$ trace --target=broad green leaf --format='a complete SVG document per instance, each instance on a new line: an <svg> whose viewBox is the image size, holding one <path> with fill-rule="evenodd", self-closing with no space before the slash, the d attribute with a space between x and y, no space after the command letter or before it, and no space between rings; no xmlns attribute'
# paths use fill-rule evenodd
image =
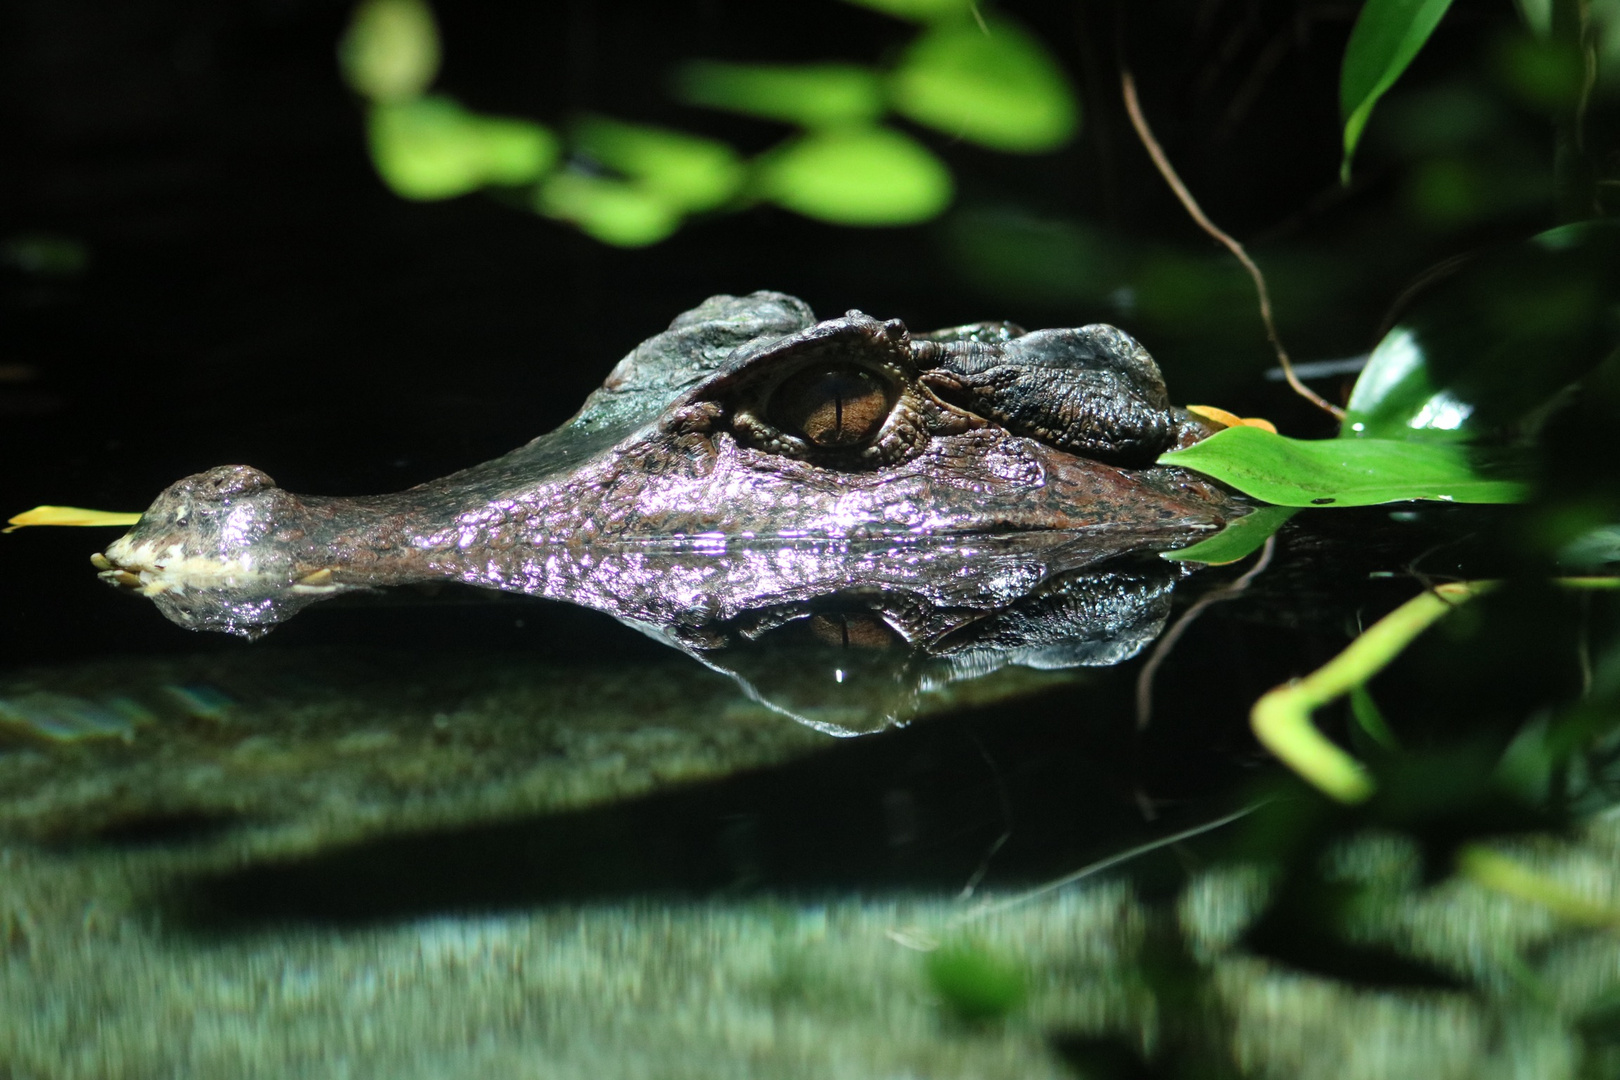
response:
<svg viewBox="0 0 1620 1080"><path fill-rule="evenodd" d="M1348 184L1351 160L1374 105L1404 72L1443 18L1452 0L1367 0L1350 35L1341 72L1340 97L1344 153L1340 178Z"/></svg>
<svg viewBox="0 0 1620 1080"><path fill-rule="evenodd" d="M528 121L484 116L469 112L447 97L437 95L373 108L368 122L373 165L390 188L405 198L420 200L443 199L465 194L487 184L516 185L533 182L552 168L558 156L558 139L544 127Z"/></svg>
<svg viewBox="0 0 1620 1080"><path fill-rule="evenodd" d="M1226 525L1222 530L1213 536L1180 550L1160 553L1162 558L1173 561L1197 562L1212 565L1222 565L1242 559L1260 547L1298 512L1298 508L1287 506L1263 506Z"/></svg>
<svg viewBox="0 0 1620 1080"><path fill-rule="evenodd" d="M1489 434L1525 435L1557 396L1620 346L1620 222L1585 222L1548 231L1531 241L1474 260L1423 294L1374 350L1351 395L1341 435L1381 438L1455 440Z"/></svg>
<svg viewBox="0 0 1620 1080"><path fill-rule="evenodd" d="M440 47L433 14L424 0L364 0L356 8L339 46L340 65L347 82L355 91L376 103L400 103L421 95L436 77L440 62Z"/></svg>
<svg viewBox="0 0 1620 1080"><path fill-rule="evenodd" d="M1255 498L1283 507L1360 506L1419 499L1469 503L1500 503L1521 501L1527 488L1477 452L1458 445L1377 439L1296 440L1250 427L1228 428L1183 450L1161 455L1160 463L1188 468L1216 478Z"/></svg>
<svg viewBox="0 0 1620 1080"><path fill-rule="evenodd" d="M551 177L540 187L536 200L536 209L547 216L570 222L601 242L622 247L643 247L665 239L679 228L682 218L681 209L654 192L633 183L567 171Z"/></svg>
<svg viewBox="0 0 1620 1080"><path fill-rule="evenodd" d="M735 151L723 143L657 127L631 124L595 116L581 122L573 131L578 148L594 159L629 178L652 199L687 213L711 209L728 201L741 189L747 170Z"/></svg>
<svg viewBox="0 0 1620 1080"><path fill-rule="evenodd" d="M676 74L675 95L690 104L727 110L810 127L867 123L879 119L887 107L879 74L869 68L843 64L791 65L752 65L697 61L683 65Z"/></svg>
<svg viewBox="0 0 1620 1080"><path fill-rule="evenodd" d="M971 18L979 0L847 0L852 4L872 9L897 18L915 22L936 22Z"/></svg>
<svg viewBox="0 0 1620 1080"><path fill-rule="evenodd" d="M1059 66L1038 40L1013 23L997 17L982 27L972 22L941 25L925 33L906 53L892 78L891 95L895 108L911 119L957 137L1000 151L1037 152L1052 150L1069 141L1078 126L1078 104Z"/></svg>
<svg viewBox="0 0 1620 1080"><path fill-rule="evenodd" d="M879 127L815 131L763 156L758 163L756 186L759 196L807 216L834 223L865 226L914 224L934 217L949 204L954 189L949 171L925 147L899 132Z"/></svg>

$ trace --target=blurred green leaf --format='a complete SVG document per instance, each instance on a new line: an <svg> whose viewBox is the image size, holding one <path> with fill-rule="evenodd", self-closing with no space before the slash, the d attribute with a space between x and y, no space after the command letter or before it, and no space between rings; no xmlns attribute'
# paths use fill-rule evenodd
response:
<svg viewBox="0 0 1620 1080"><path fill-rule="evenodd" d="M1340 98L1344 151L1340 178L1348 184L1351 160L1374 105L1404 72L1443 18L1452 0L1367 0L1353 29L1346 51L1341 72Z"/></svg>
<svg viewBox="0 0 1620 1080"><path fill-rule="evenodd" d="M852 4L875 10L894 17L916 22L935 22L961 19L971 17L976 9L977 0L847 0Z"/></svg>
<svg viewBox="0 0 1620 1080"><path fill-rule="evenodd" d="M1166 560L1196 562L1211 565L1221 565L1242 559L1260 547L1298 512L1298 508L1286 506L1267 506L1258 508L1228 524L1212 537L1180 550L1160 553Z"/></svg>
<svg viewBox="0 0 1620 1080"><path fill-rule="evenodd" d="M1586 222L1550 230L1530 242L1474 260L1424 294L1375 348L1352 393L1341 435L1355 437L1456 439L1506 431L1532 423L1553 398L1620 347L1620 222Z"/></svg>
<svg viewBox="0 0 1620 1080"><path fill-rule="evenodd" d="M912 120L993 149L1014 152L1039 152L1055 149L1070 140L1078 125L1078 104L1059 66L1038 40L1013 23L997 17L982 28L972 22L938 26L925 33L907 52L893 76L891 95L895 108Z"/></svg>
<svg viewBox="0 0 1620 1080"><path fill-rule="evenodd" d="M844 225L897 225L917 223L934 217L949 204L953 191L950 173L925 147L901 133L877 126L812 132L761 157L755 182L760 196L806 216Z"/></svg>
<svg viewBox="0 0 1620 1080"><path fill-rule="evenodd" d="M483 116L467 111L449 98L435 95L396 104L375 106L369 117L369 138L374 166L388 186L402 197L419 200L443 199L465 194L487 184L516 185L533 182L552 168L558 156L558 141L545 127L528 121Z"/></svg>
<svg viewBox="0 0 1620 1080"><path fill-rule="evenodd" d="M537 195L536 208L545 215L574 224L589 235L605 243L622 247L643 247L665 239L679 228L683 216L680 208L655 192L633 183L568 171L553 176L542 185Z"/></svg>
<svg viewBox="0 0 1620 1080"><path fill-rule="evenodd" d="M864 123L877 120L886 109L880 74L868 68L844 64L792 65L753 65L697 61L684 64L675 75L675 95L690 104L727 110L810 127Z"/></svg>
<svg viewBox="0 0 1620 1080"><path fill-rule="evenodd" d="M406 102L424 92L436 76L440 63L440 47L433 14L424 0L361 0L339 45L339 62L347 83L358 93L381 104Z"/></svg>
<svg viewBox="0 0 1620 1080"><path fill-rule="evenodd" d="M1546 37L1551 33L1552 13L1552 0L1516 0L1516 5L1526 26L1538 37Z"/></svg>
<svg viewBox="0 0 1620 1080"><path fill-rule="evenodd" d="M926 971L930 984L945 1006L960 1019L970 1022L983 1022L1003 1017L1021 1004L1027 994L1022 971L981 949L963 946L947 946L927 954Z"/></svg>
<svg viewBox="0 0 1620 1080"><path fill-rule="evenodd" d="M739 191L746 177L746 168L736 153L726 144L667 129L631 124L596 116L580 122L574 129L575 143L586 155L633 180L652 200L688 213L711 209L728 201Z"/></svg>
<svg viewBox="0 0 1620 1080"><path fill-rule="evenodd" d="M1574 108L1583 94L1586 74L1584 59L1579 50L1565 42L1538 39L1522 35L1508 38L1498 44L1493 57L1497 73L1503 83L1524 103L1549 113Z"/></svg>
<svg viewBox="0 0 1620 1080"><path fill-rule="evenodd" d="M41 233L25 233L0 241L0 265L15 267L23 273L46 278L70 278L82 274L90 264L89 250L79 241L60 236Z"/></svg>
<svg viewBox="0 0 1620 1080"><path fill-rule="evenodd" d="M1554 190L1550 166L1545 160L1525 161L1500 154L1507 148L1498 146L1495 159L1456 155L1425 156L1410 173L1402 196L1409 212L1424 224L1440 230L1465 228L1491 217L1538 209L1552 201Z"/></svg>
<svg viewBox="0 0 1620 1080"><path fill-rule="evenodd" d="M1486 459L1462 446L1381 439L1296 440L1250 427L1227 428L1185 449L1160 456L1159 463L1189 468L1216 478L1255 498L1281 506L1360 506L1419 499L1472 503L1502 503L1522 500L1526 485L1501 476L1500 467L1485 469Z"/></svg>

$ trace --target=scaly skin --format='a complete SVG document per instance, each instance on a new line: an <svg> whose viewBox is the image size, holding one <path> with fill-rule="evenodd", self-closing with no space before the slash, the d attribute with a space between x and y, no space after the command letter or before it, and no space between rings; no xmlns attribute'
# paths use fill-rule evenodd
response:
<svg viewBox="0 0 1620 1080"><path fill-rule="evenodd" d="M153 597L172 620L194 627L254 635L314 600L350 588L440 579L614 607L614 579L600 570L609 553L785 546L828 552L823 578L835 582L850 545L918 546L1005 533L1062 533L1091 538L1101 554L1174 540L1218 526L1246 508L1223 488L1186 471L1151 464L1160 452L1201 439L1211 429L1182 411L1167 408L1152 359L1124 334L1107 326L1024 335L1006 324L985 324L913 339L899 322L880 323L858 313L816 324L802 303L777 293L713 298L632 352L568 424L500 458L397 494L350 498L296 496L246 466L224 466L177 482L161 494L134 528L99 557L105 579ZM868 439L827 448L775 423L774 396L794 372L856 367L887 389L890 410ZM710 605L747 606L719 580ZM641 603L624 618L656 619L658 605Z"/></svg>

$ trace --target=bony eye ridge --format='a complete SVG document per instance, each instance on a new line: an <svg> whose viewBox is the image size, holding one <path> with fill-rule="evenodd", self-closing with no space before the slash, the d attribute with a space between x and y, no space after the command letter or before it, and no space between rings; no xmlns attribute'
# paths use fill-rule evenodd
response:
<svg viewBox="0 0 1620 1080"><path fill-rule="evenodd" d="M880 431L892 408L891 394L881 380L862 368L850 365L809 367L785 379L771 395L769 410L772 422L785 431L797 433L814 446L827 449L857 447L870 442Z"/></svg>

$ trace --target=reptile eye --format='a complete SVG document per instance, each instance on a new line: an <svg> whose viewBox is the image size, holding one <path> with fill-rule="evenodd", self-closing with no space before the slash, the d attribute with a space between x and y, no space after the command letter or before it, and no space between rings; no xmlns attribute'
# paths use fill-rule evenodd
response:
<svg viewBox="0 0 1620 1080"><path fill-rule="evenodd" d="M878 432L891 409L890 396L880 380L861 368L847 366L807 368L785 380L772 395L769 408L772 422L782 429L800 434L814 446L831 449L857 446L870 441Z"/></svg>

